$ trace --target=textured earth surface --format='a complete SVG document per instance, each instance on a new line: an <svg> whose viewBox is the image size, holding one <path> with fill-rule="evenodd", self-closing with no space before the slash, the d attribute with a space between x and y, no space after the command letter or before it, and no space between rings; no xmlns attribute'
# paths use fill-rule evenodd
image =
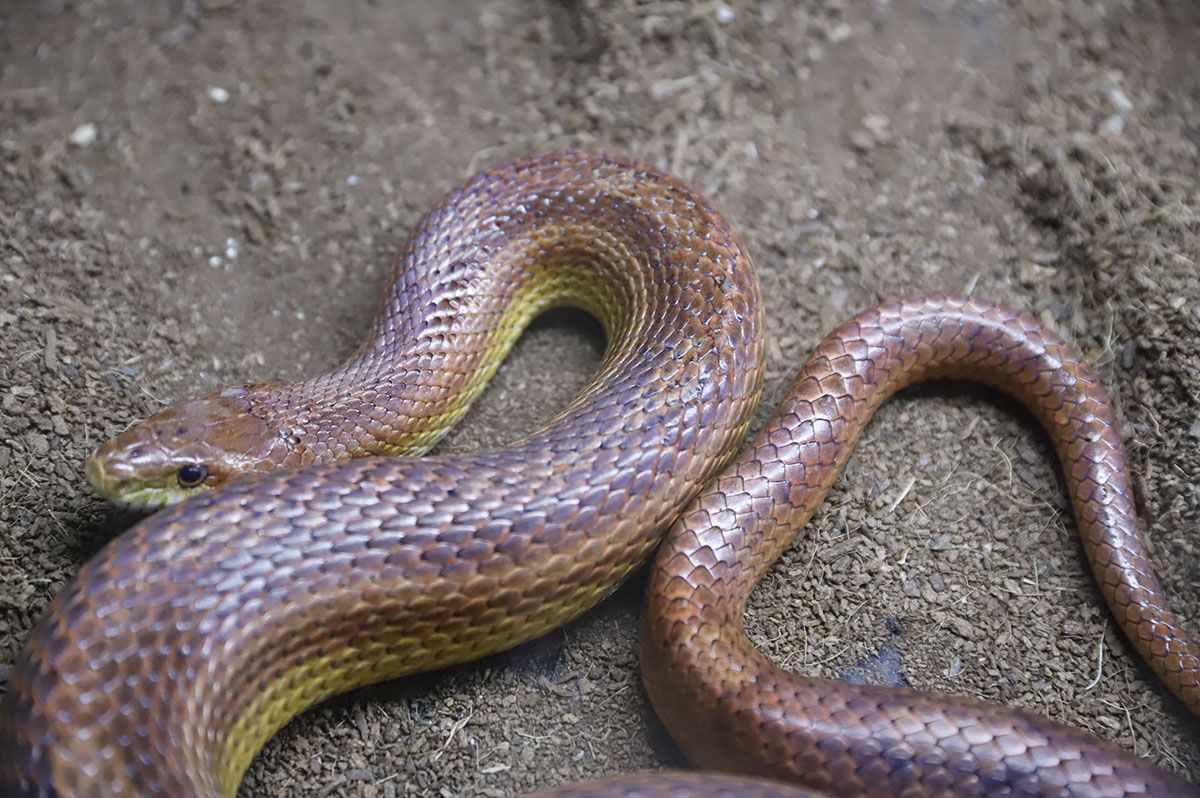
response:
<svg viewBox="0 0 1200 798"><path fill-rule="evenodd" d="M770 344L764 419L815 341L856 310L898 293L968 291L1030 311L1072 339L1114 391L1137 473L1138 504L1177 611L1200 628L1200 50L1200 9L1191 4L1018 0L823 2L360 2L184 0L82 4L17 0L0 10L0 680L42 607L82 562L133 520L97 502L82 479L81 460L102 439L155 409L230 381L308 375L343 359L368 327L388 264L419 214L479 166L535 150L603 146L663 164L708 194L742 232L764 283ZM938 385L908 392L882 410L826 505L753 598L748 620L758 642L782 665L811 672L986 697L1081 726L1178 771L1200 777L1200 730L1127 653L1087 574L1047 443L1028 417L984 390ZM635 582L566 630L482 663L361 691L304 715L272 742L249 771L243 795L504 795L596 774L682 763L640 690L635 649L641 586ZM537 322L444 451L491 447L532 430L566 404L597 362L604 342L592 321L563 311Z"/></svg>

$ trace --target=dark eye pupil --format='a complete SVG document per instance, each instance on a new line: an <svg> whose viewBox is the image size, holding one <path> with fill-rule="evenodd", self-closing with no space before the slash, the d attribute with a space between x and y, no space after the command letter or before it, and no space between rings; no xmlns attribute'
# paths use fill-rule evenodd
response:
<svg viewBox="0 0 1200 798"><path fill-rule="evenodd" d="M199 464L187 464L180 468L178 474L178 480L182 486L187 487L195 486L204 480L207 474L205 467Z"/></svg>

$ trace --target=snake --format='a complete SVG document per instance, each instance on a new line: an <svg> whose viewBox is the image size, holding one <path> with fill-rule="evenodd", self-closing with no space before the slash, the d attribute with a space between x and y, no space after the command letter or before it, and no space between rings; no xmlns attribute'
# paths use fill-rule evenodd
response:
<svg viewBox="0 0 1200 798"><path fill-rule="evenodd" d="M299 382L242 384L166 409L105 442L85 465L95 491L118 505L156 511L113 540L59 592L29 634L0 703L0 794L8 796L233 796L251 759L280 727L308 707L356 687L482 657L544 634L593 607L636 570L651 561L641 638L643 678L651 703L692 764L736 775L643 774L551 790L559 798L597 796L845 796L1197 796L1200 788L1116 746L1035 715L970 699L814 679L780 669L761 656L745 633L742 617L752 587L821 503L875 409L899 388L929 379L970 379L1010 394L1032 411L1055 444L1085 552L1115 620L1164 685L1193 711L1200 710L1200 648L1187 636L1150 568L1115 415L1103 385L1063 340L1028 316L980 299L936 295L884 303L853 318L818 345L777 413L739 455L762 389L765 358L763 302L751 259L739 236L709 201L661 168L609 153L568 151L530 156L479 172L422 218L403 246L372 329L344 365ZM608 343L598 368L577 398L544 426L510 445L483 452L424 454L462 417L531 319L556 306L578 307L600 320Z"/></svg>

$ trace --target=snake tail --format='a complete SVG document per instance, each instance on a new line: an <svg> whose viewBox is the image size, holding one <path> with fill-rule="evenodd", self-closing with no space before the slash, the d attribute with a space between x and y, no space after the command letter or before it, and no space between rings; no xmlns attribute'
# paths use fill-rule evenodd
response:
<svg viewBox="0 0 1200 798"><path fill-rule="evenodd" d="M1101 384L1067 344L1031 318L980 300L932 297L885 304L862 313L824 340L807 362L782 406L748 449L716 479L674 526L653 564L644 619L642 669L652 704L690 760L700 766L783 779L841 796L1026 796L1098 798L1196 796L1200 790L1150 763L1091 736L1033 715L980 701L806 677L775 667L757 651L744 630L743 615L751 590L823 500L875 409L899 388L940 377L980 382L1012 395L1038 418L1056 447L1083 545L1105 599L1127 638L1168 687L1193 709L1197 708L1197 646L1185 635L1152 571L1137 525L1129 472L1111 405Z"/></svg>

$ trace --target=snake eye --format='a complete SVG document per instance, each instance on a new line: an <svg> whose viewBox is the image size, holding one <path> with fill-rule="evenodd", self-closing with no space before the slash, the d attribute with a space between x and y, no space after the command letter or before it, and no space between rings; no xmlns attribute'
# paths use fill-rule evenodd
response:
<svg viewBox="0 0 1200 798"><path fill-rule="evenodd" d="M200 464L190 463L181 467L178 472L177 476L180 486L187 488L195 487L204 481L208 474L207 468Z"/></svg>

